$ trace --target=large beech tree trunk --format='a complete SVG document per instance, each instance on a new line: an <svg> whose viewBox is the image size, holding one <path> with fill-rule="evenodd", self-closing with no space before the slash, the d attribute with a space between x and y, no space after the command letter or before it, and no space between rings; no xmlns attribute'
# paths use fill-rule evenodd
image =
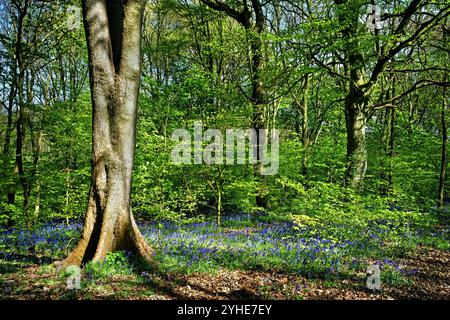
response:
<svg viewBox="0 0 450 320"><path fill-rule="evenodd" d="M137 227L130 209L131 180L135 149L137 105L141 73L141 27L145 0L83 0L83 14L89 54L91 91L93 110L92 178L87 211L84 228L80 242L64 263L78 265L90 261L102 261L108 252L119 250L131 250L147 262L152 263L152 250L146 242Z"/></svg>

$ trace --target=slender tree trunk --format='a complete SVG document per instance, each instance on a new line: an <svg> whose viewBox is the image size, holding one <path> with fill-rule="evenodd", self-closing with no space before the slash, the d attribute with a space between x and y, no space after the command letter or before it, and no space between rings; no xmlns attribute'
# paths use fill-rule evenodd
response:
<svg viewBox="0 0 450 320"><path fill-rule="evenodd" d="M200 0L205 4L215 10L224 12L235 20L246 30L250 44L252 93L250 99L253 106L252 125L257 134L256 144L254 152L256 156L257 163L254 166L254 178L257 183L256 205L264 209L270 208L270 204L268 194L269 193L265 176L262 173L262 165L259 152L265 142L260 140L259 130L265 129L267 125L265 117L265 111L267 108L263 78L264 61L262 36L265 30L265 24L266 20L264 15L262 2L259 0L244 1L242 10L236 10L224 2L207 0ZM255 18L253 22L249 3L251 3Z"/></svg>
<svg viewBox="0 0 450 320"><path fill-rule="evenodd" d="M443 207L445 200L445 192L446 170L448 162L447 148L448 142L448 133L446 117L447 110L445 95L445 89L444 89L442 109L441 112L441 131L442 135L441 154L441 165L439 182L438 199L438 207Z"/></svg>
<svg viewBox="0 0 450 320"><path fill-rule="evenodd" d="M383 157L383 162L387 159L386 163L382 167L381 177L384 181L381 188L380 192L384 195L388 195L392 193L393 189L393 162L395 143L396 110L395 108L389 108L385 110L383 133L381 144L382 143L384 150L385 157ZM395 79L396 78L392 77L388 79L392 84L392 88L386 91L386 100L388 100L395 95Z"/></svg>
<svg viewBox="0 0 450 320"><path fill-rule="evenodd" d="M14 172L15 180L22 186L23 196L23 206L24 214L26 215L29 197L28 186L28 182L25 176L24 166L23 161L23 152L25 136L27 117L27 112L24 100L23 86L24 84L24 74L23 65L19 64L18 92L18 118L16 122L16 136L15 159L15 165Z"/></svg>
<svg viewBox="0 0 450 320"><path fill-rule="evenodd" d="M84 228L80 242L64 263L79 265L88 261L102 261L108 252L119 250L130 250L151 264L153 251L145 241L135 222L130 208L131 180L136 140L136 127L137 105L141 73L141 28L143 11L145 6L145 0L112 1L98 0L83 0L83 13L89 53L91 90L93 109L93 132L92 177L87 211Z"/></svg>
<svg viewBox="0 0 450 320"><path fill-rule="evenodd" d="M387 153L389 158L389 166L387 178L388 186L388 193L392 193L393 189L393 160L395 152L395 129L397 117L397 114L396 109L392 108L390 109L389 110L389 140Z"/></svg>
<svg viewBox="0 0 450 320"><path fill-rule="evenodd" d="M33 93L35 77L35 71L25 72L25 70L21 72L26 76L26 101L24 101L23 92L19 90L19 105L20 109L19 114L19 120L17 124L16 162L16 171L19 175L19 180L21 184L23 193L23 213L28 219L29 215L29 206L32 187L32 183L35 177L35 165L37 165L39 154L36 159L35 149L33 147L33 166L30 171L29 176L25 175L23 159L24 145L26 134L26 126L28 125L30 129L31 141L32 145L34 145L34 137L33 126L29 108L33 103ZM19 83L24 81L19 76ZM28 220L29 224L32 220Z"/></svg>
<svg viewBox="0 0 450 320"><path fill-rule="evenodd" d="M25 176L23 161L23 146L25 138L25 133L26 111L23 103L20 107L18 119L16 123L16 133L15 166L14 173L16 177L16 181L18 181L22 187L23 193L23 208L25 215L28 204L29 197L28 188L28 182Z"/></svg>
<svg viewBox="0 0 450 320"><path fill-rule="evenodd" d="M383 179L384 183L381 188L380 192L384 195L388 195L392 192L393 188L393 173L392 162L394 155L395 132L396 116L396 111L393 107L385 110L384 121L383 125L384 125L382 140L381 142L383 146L385 158L382 158L388 160L383 160L383 164L381 168L381 178Z"/></svg>
<svg viewBox="0 0 450 320"><path fill-rule="evenodd" d="M42 138L42 133L41 128L38 128L36 132L32 121L29 121L29 126L31 139L32 151L32 166L30 172L30 176L29 181L33 186L35 197L33 217L29 220L29 224L37 224L40 208L40 187L39 166L40 154L41 150ZM30 195L31 193L31 186L30 188Z"/></svg>
<svg viewBox="0 0 450 320"><path fill-rule="evenodd" d="M25 74L22 47L22 43L24 23L26 17L28 13L29 0L25 0L24 2L16 6L17 12L17 33L14 50L15 58L13 66L12 77L9 106L11 113L12 113L15 98L18 97L18 118L16 122L16 137L15 160L15 164L13 174L13 179L8 189L7 198L7 205L15 205L16 190L17 188L17 181L21 182L24 193L24 205L27 205L27 199L25 191L27 188L26 179L23 170L23 158L22 154L23 150L23 141L25 137L24 127L25 112L23 94L23 87ZM12 126L11 129L7 134L4 148L6 160L9 162L9 146L12 130ZM7 224L8 228L14 226L14 220L12 216L12 212L9 213Z"/></svg>
<svg viewBox="0 0 450 320"><path fill-rule="evenodd" d="M11 141L13 128L12 123L13 114L12 109L13 101L10 101L9 107L7 111L7 123L5 139L3 151L3 169L7 172L8 181L7 186L6 203L9 205L13 205L15 202L15 194L14 189L15 185L11 178L9 174L10 170L11 146ZM12 218L12 213L8 208L6 213L7 217L7 221L6 224L7 228L11 228L13 226L14 222Z"/></svg>
<svg viewBox="0 0 450 320"><path fill-rule="evenodd" d="M408 105L408 114L407 131L409 136L407 137L410 139L413 133L413 123L415 111L415 109L414 105L415 105L412 100L413 98L411 97L409 102Z"/></svg>
<svg viewBox="0 0 450 320"><path fill-rule="evenodd" d="M217 194L217 225L220 229L221 226L222 210L222 192L220 182L216 182Z"/></svg>
<svg viewBox="0 0 450 320"><path fill-rule="evenodd" d="M264 113L266 105L265 103L263 83L261 79L262 60L261 53L261 42L259 38L255 37L251 40L252 42L253 70L253 88L252 92L253 110L252 126L256 133L256 148L255 153L257 162L254 166L254 176L256 181L258 181L257 187L256 204L257 206L265 209L270 207L268 199L268 192L265 179L266 178L262 175L263 165L260 157L261 153L260 151L266 141L261 141L261 136L260 134L261 130L265 129L265 120Z"/></svg>
<svg viewBox="0 0 450 320"><path fill-rule="evenodd" d="M13 67L11 71L11 81L10 88L8 96L8 107L4 106L7 112L7 123L6 127L5 138L3 148L3 167L9 167L10 155L11 157L10 150L10 146L12 137L13 127L13 113L14 101L16 96L17 90L17 71L16 64L17 60L13 60ZM22 23L18 23L18 27L22 27Z"/></svg>
<svg viewBox="0 0 450 320"><path fill-rule="evenodd" d="M303 150L302 163L302 174L305 179L308 173L309 151L310 141L310 137L308 117L308 106L309 84L309 76L306 76L304 86L304 94L302 108L302 146Z"/></svg>
<svg viewBox="0 0 450 320"><path fill-rule="evenodd" d="M9 162L10 150L10 146L13 128L12 123L13 123L12 119L13 121L12 102L7 110L7 120L4 144L3 148L4 166Z"/></svg>
<svg viewBox="0 0 450 320"><path fill-rule="evenodd" d="M38 221L40 213L41 189L41 184L39 168L39 164L40 156L42 141L42 131L38 131L37 137L33 146L33 171L35 178L35 196L34 211L33 215L35 225Z"/></svg>
<svg viewBox="0 0 450 320"><path fill-rule="evenodd" d="M265 176L262 175L263 165L260 158L261 152L260 152L267 140L260 141L261 136L260 131L266 128L266 120L264 115L267 108L267 104L262 73L264 68L263 48L262 37L265 27L265 20L259 0L253 0L252 2L255 13L255 28L249 27L247 29L249 34L252 63L252 94L251 99L253 103L253 113L252 126L256 133L256 150L255 150L257 162L254 168L255 181L258 181L256 200L256 206L266 209L271 207L268 195L269 193Z"/></svg>
<svg viewBox="0 0 450 320"><path fill-rule="evenodd" d="M69 212L70 192L71 185L70 172L71 172L70 168L65 168L64 170L66 177L66 190L65 197L64 214L66 217L66 224L69 225L69 217L70 213Z"/></svg>
<svg viewBox="0 0 450 320"><path fill-rule="evenodd" d="M441 123L442 136L441 155L441 166L439 182L438 199L438 207L443 207L445 203L446 197L445 189L446 183L446 172L448 161L448 155L447 151L448 145L448 134L447 115L448 105L447 88L443 87L442 96ZM447 40L447 31L444 26L442 30L443 39L447 49L450 47ZM444 82L448 82L448 73L446 73L444 77ZM449 59L450 57L450 52L447 51ZM448 22L448 19L445 20Z"/></svg>

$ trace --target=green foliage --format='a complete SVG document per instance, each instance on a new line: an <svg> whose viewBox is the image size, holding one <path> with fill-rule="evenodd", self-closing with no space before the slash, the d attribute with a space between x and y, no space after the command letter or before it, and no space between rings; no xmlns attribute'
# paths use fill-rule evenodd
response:
<svg viewBox="0 0 450 320"><path fill-rule="evenodd" d="M98 279L107 278L111 277L115 275L127 275L132 274L134 270L134 266L131 260L131 254L123 251L117 251L108 253L105 258L103 262L90 262L86 264L83 270L85 275L89 279Z"/></svg>
<svg viewBox="0 0 450 320"><path fill-rule="evenodd" d="M400 22L395 20L407 7L407 2L385 1L386 27L376 32L369 30L364 20L368 1L348 1L338 5L332 1L266 2L264 14L268 14L265 31L258 34L255 28L244 28L233 18L192 1L154 1L146 8L143 41L142 77L137 125L137 141L132 184L131 208L146 238L156 250L155 258L161 265L161 272L216 272L223 268L292 273L328 279L324 286L334 287L334 276L360 276L374 260L383 266L382 281L393 286L409 285L408 276L395 262L423 246L449 250L449 207L436 208L443 136L442 111L447 121L448 92L421 80L448 81L448 42L441 29L443 20L424 29L417 39L408 40L431 15L438 18L439 2L427 3L413 14L405 29L396 32ZM15 260L19 264L44 262L65 257L75 245L80 235L81 225L77 223L84 216L91 179L92 110L85 42L82 30L66 30L64 6L44 4L41 12L34 1L25 21L22 57L16 57L14 42L16 35L15 11L2 13L5 23L0 28L0 61L5 67L1 77L0 134L3 148L0 166L0 225L14 225L8 230L0 230L0 259ZM257 99L264 108L262 116L267 127L281 129L280 168L276 175L262 178L255 175L254 165L176 165L170 160L174 144L171 135L176 129L191 129L194 122L201 120L206 128L226 129L233 128L248 129L255 125ZM347 136L354 128L348 126L348 103L360 105L350 89L364 95L362 103L367 118L365 131L368 159L368 167L361 189L355 190L345 185L348 164ZM126 252L108 253L103 262L89 262L84 268L85 276L95 280L130 274L140 265ZM19 178L16 150L20 109L24 111L23 176ZM19 89L16 65L21 58L24 62L24 82ZM271 206L257 207L256 198L261 192L266 192ZM376 80L372 79L376 65L387 60ZM220 229L213 220L220 210L223 219ZM394 56L388 57L402 43L409 44ZM261 49L258 53L252 39L261 40ZM27 102L19 105L19 91ZM232 7L239 1L224 1ZM11 137L7 144L7 130L11 130ZM8 108L12 122L8 128ZM444 201L449 202L447 186ZM260 52L261 65L255 60ZM261 84L260 93L254 84Z"/></svg>

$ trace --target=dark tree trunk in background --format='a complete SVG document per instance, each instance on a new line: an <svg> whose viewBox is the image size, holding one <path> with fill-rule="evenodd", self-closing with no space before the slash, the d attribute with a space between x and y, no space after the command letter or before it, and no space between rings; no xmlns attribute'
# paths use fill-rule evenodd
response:
<svg viewBox="0 0 450 320"><path fill-rule="evenodd" d="M102 261L108 252L119 250L131 250L148 263L152 263L152 250L142 236L135 222L130 208L131 180L136 140L136 128L137 106L141 73L141 29L143 12L145 5L145 0L112 1L100 0L83 0L83 14L89 54L91 91L93 110L93 132L92 177L86 219L80 243L63 263L79 265L89 261Z"/></svg>
<svg viewBox="0 0 450 320"><path fill-rule="evenodd" d="M308 117L308 106L309 84L309 74L305 79L303 90L304 91L303 95L302 112L302 137L301 135L303 152L302 161L302 174L305 179L307 178L308 170L309 155L310 141L310 133Z"/></svg>
<svg viewBox="0 0 450 320"><path fill-rule="evenodd" d="M392 194L393 190L393 161L395 150L395 137L396 115L396 108L389 108L385 110L384 121L384 126L382 138L382 143L384 147L384 151L387 158L386 164L382 166L382 170L381 177L384 181L380 191L382 195L388 195ZM388 80L392 83L392 88L388 89L386 95L386 100L388 100L395 95L395 78L393 77Z"/></svg>
<svg viewBox="0 0 450 320"><path fill-rule="evenodd" d="M266 128L266 123L264 115L267 104L262 73L264 68L263 47L262 39L261 39L265 26L265 18L262 10L262 6L259 0L253 0L252 3L255 14L255 24L254 28L248 28L250 41L252 62L252 94L251 99L253 103L253 112L252 127L256 130L257 136L256 150L255 150L257 162L254 168L254 172L255 180L259 182L256 198L256 205L264 209L267 209L271 207L268 196L268 190L264 175L262 175L263 166L260 157L260 151L264 144L264 141L260 141L260 131Z"/></svg>
<svg viewBox="0 0 450 320"><path fill-rule="evenodd" d="M13 122L12 101L11 101L6 109L7 113L7 120L4 144L3 147L3 164L5 168L8 164L9 162L10 150L10 146L13 128Z"/></svg>
<svg viewBox="0 0 450 320"><path fill-rule="evenodd" d="M38 128L36 133L34 127L30 125L32 149L33 157L31 174L33 178L35 200L34 204L33 217L33 222L35 225L38 221L40 210L41 181L40 179L39 166L40 157L42 142L42 129Z"/></svg>
<svg viewBox="0 0 450 320"><path fill-rule="evenodd" d="M10 206L15 204L16 192L19 183L22 187L23 191L23 196L24 210L27 206L29 197L27 180L25 176L23 164L23 147L25 136L25 132L26 110L24 100L24 93L23 89L25 78L25 68L22 45L25 19L28 13L30 1L27 0L22 3L15 3L14 5L17 11L17 33L14 50L14 57L12 86L10 94L10 108L12 113L14 101L17 96L18 100L18 118L15 124L16 130L15 161L13 176L13 180L10 184L7 195L7 202ZM7 134L7 141L5 141L5 159L9 162L9 144L11 137L11 130ZM7 227L12 227L14 223L11 211L7 223Z"/></svg>
<svg viewBox="0 0 450 320"><path fill-rule="evenodd" d="M253 106L252 125L257 134L255 153L257 162L254 166L254 178L257 182L256 205L264 209L270 208L266 178L262 173L262 163L259 158L260 150L263 146L264 142L259 140L259 131L266 128L266 120L264 116L267 104L263 78L264 61L262 36L265 30L265 26L266 20L264 15L262 2L259 0L244 1L242 10L237 10L222 1L206 0L200 0L206 5L215 10L226 13L230 17L240 24L247 32L248 39L250 44L252 92L250 99ZM249 2L254 13L254 20L252 17L252 13L250 9Z"/></svg>
<svg viewBox="0 0 450 320"><path fill-rule="evenodd" d="M393 162L395 143L396 110L394 108L390 108L385 110L384 121L383 126L384 126L382 139L383 149L385 156L387 160L385 162L383 159L383 164L381 168L381 177L383 180L383 184L380 190L382 195L388 195L392 193L393 189Z"/></svg>
<svg viewBox="0 0 450 320"><path fill-rule="evenodd" d="M448 98L447 89L448 88L444 87L442 93L443 102L442 100L441 119L442 140L441 153L441 164L439 184L438 197L438 207L443 207L445 203L446 197L445 189L446 183L446 170L448 162L448 155L447 151L448 147L448 127L447 122L448 102ZM443 42L447 50L447 56L450 58L449 44L447 40L447 37L449 30L444 27L447 25L448 17L445 23L442 28ZM449 79L447 71L444 77L444 82L448 82Z"/></svg>
<svg viewBox="0 0 450 320"><path fill-rule="evenodd" d="M446 174L446 170L448 162L447 148L448 144L448 130L446 116L447 112L446 91L447 90L443 89L444 93L443 94L443 100L441 114L441 132L442 136L441 155L441 163L439 183L438 198L438 204L437 202L438 207L443 207L445 200L445 190Z"/></svg>
<svg viewBox="0 0 450 320"><path fill-rule="evenodd" d="M9 165L11 155L10 150L10 146L12 133L13 129L12 122L12 115L13 117L12 108L13 102L10 97L10 102L7 111L7 123L3 153L3 170L9 171L10 167L10 163ZM8 205L12 205L15 203L15 199L14 184L10 181L9 181L7 187L6 202ZM13 226L14 222L12 218L12 212L6 212L7 218L6 227L9 228ZM10 94L13 95L12 91ZM10 180L9 176L8 180Z"/></svg>

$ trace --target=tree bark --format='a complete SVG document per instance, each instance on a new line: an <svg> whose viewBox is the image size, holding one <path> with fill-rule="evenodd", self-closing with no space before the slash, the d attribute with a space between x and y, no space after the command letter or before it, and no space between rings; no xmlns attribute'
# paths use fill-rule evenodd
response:
<svg viewBox="0 0 450 320"><path fill-rule="evenodd" d="M448 128L447 121L448 103L447 88L444 87L442 93L443 102L442 100L441 119L442 141L441 150L441 165L439 182L438 197L438 207L442 207L445 205L446 197L445 189L446 185L446 172L448 161ZM444 26L442 28L443 42L448 50L449 44L447 40L447 36L448 30L447 31ZM448 72L445 72L444 78L444 82L447 82L449 78L448 76ZM447 51L447 55L450 59L450 51ZM448 17L445 21L446 25L448 21Z"/></svg>
<svg viewBox="0 0 450 320"><path fill-rule="evenodd" d="M350 81L347 85L348 90L345 101L345 113L347 137L347 166L345 178L345 185L355 189L361 189L367 167L367 154L365 130L366 130L367 114L366 106L370 91L363 90L362 86L367 83L364 78L364 58L360 51L357 35L358 21L357 4L343 0L333 0L337 5L339 21L343 28L342 33L345 41L344 48L346 60L345 65Z"/></svg>
<svg viewBox="0 0 450 320"><path fill-rule="evenodd" d="M354 189L360 189L366 172L367 166L366 128L366 123L367 119L364 110L364 105L347 101L345 109L347 138L347 158L346 185Z"/></svg>
<svg viewBox="0 0 450 320"><path fill-rule="evenodd" d="M303 150L302 163L302 174L305 179L307 178L308 170L309 155L310 139L310 134L308 116L308 106L309 84L309 75L307 75L305 79L304 86L304 93L302 107L302 146Z"/></svg>
<svg viewBox="0 0 450 320"><path fill-rule="evenodd" d="M444 93L443 94L443 101L441 113L441 130L442 135L441 154L441 163L439 183L438 197L438 201L437 206L439 207L443 207L445 202L445 190L446 174L446 170L448 162L447 148L448 142L448 134L446 116L447 112L446 99L445 89L443 89Z"/></svg>
<svg viewBox="0 0 450 320"><path fill-rule="evenodd" d="M83 13L89 56L91 94L93 109L93 129L92 174L88 205L82 237L76 248L63 263L78 265L91 261L102 261L108 252L120 250L131 250L149 264L153 264L152 256L153 251L142 236L135 222L130 208L131 180L136 140L136 127L137 107L141 73L141 32L142 18L145 5L145 0L112 1L98 0L83 0Z"/></svg>
<svg viewBox="0 0 450 320"><path fill-rule="evenodd" d="M7 124L3 149L3 170L9 173L10 171L11 145L10 147L12 137L13 127L13 105L15 94L15 83L16 69L12 72L13 74L13 81L11 85L11 89L9 95L9 105L7 109ZM8 173L7 177L8 181L7 184L7 188L6 203L9 205L13 205L15 202L15 195L14 188L15 186ZM6 213L7 217L6 227L11 228L14 224L11 210L7 209Z"/></svg>
<svg viewBox="0 0 450 320"><path fill-rule="evenodd" d="M23 95L23 88L25 73L22 45L25 18L28 14L29 4L29 0L27 0L22 3L14 3L14 6L17 11L17 33L14 48L14 56L11 88L9 98L8 123L4 148L5 163L9 162L10 152L10 142L12 131L11 123L14 100L18 96L18 118L16 122L16 135L15 158L15 162L12 180L8 187L7 200L7 205L14 205L16 196L16 185L18 180L22 186L24 191L24 205L26 205L28 200L27 193L27 183L23 169L23 159L22 152L25 135L24 129L25 109ZM11 212L9 212L7 224L7 228L12 227L15 223Z"/></svg>
<svg viewBox="0 0 450 320"><path fill-rule="evenodd" d="M396 113L396 111L393 107L385 110L383 126L383 133L381 143L383 146L384 156L382 162L380 178L384 181L380 189L381 194L386 196L392 193L393 189L393 165L392 163L394 155L395 139Z"/></svg>
<svg viewBox="0 0 450 320"><path fill-rule="evenodd" d="M266 209L271 207L268 197L267 183L265 177L262 175L263 165L260 158L260 150L263 148L265 141L260 141L261 136L260 131L266 128L266 123L264 115L267 103L265 97L264 82L263 84L262 73L264 66L262 52L262 43L261 36L264 30L264 18L261 11L259 15L257 14L255 29L249 29L252 61L252 94L251 98L253 105L253 113L252 126L256 132L256 148L255 152L257 162L254 167L254 176L256 181L258 181L258 188L256 198L256 206ZM257 0L253 2L259 3Z"/></svg>
<svg viewBox="0 0 450 320"><path fill-rule="evenodd" d="M383 131L381 139L381 143L383 147L384 155L382 159L381 171L380 176L383 181L380 189L380 193L385 196L392 194L393 188L393 163L395 144L396 108L387 108L384 113L383 126ZM396 81L395 77L391 76L386 79L393 85L386 90L386 100L388 100L395 96L396 93L395 88Z"/></svg>
<svg viewBox="0 0 450 320"><path fill-rule="evenodd" d="M42 132L40 128L38 134L37 132L37 137L32 137L33 160L33 164L32 175L34 177L35 193L34 211L33 216L34 224L37 224L39 217L40 212L41 192L41 184L39 168L39 163L41 150L42 140Z"/></svg>

